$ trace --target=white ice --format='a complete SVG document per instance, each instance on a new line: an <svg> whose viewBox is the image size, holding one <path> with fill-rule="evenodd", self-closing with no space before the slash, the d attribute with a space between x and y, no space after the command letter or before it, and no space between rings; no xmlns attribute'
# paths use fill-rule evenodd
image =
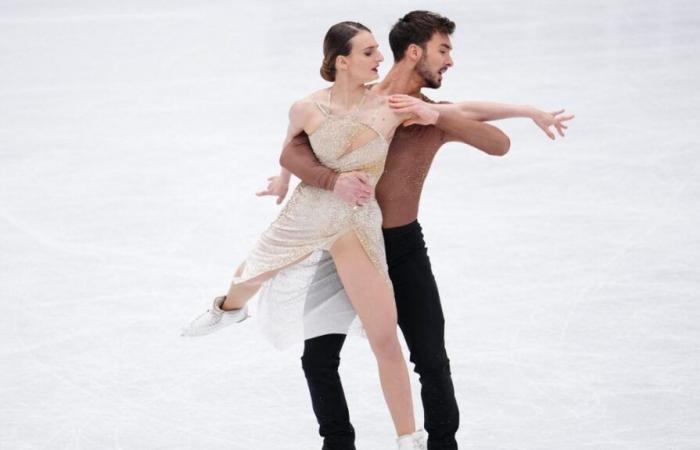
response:
<svg viewBox="0 0 700 450"><path fill-rule="evenodd" d="M423 196L421 216L447 319L447 343L462 419L458 439L463 449L700 449L700 232L700 156L698 152L700 8L695 1L508 1L302 2L92 1L3 0L0 11L0 449L319 449L321 445L299 361L301 346L278 353L259 335L255 320L201 339L180 339L178 330L227 288L234 269L278 210L273 201L253 196L275 172L290 103L325 84L318 75L323 33L336 21L354 19L371 26L390 64L387 36L390 25L410 9L433 9L456 20L454 67L447 73L442 90L426 93L443 100L487 99L567 109L577 115L566 138L551 142L527 119L496 122L512 139L511 152L499 159L460 145L448 144L437 157ZM341 370L361 450L393 449L393 432L367 341L352 337L345 347Z"/></svg>

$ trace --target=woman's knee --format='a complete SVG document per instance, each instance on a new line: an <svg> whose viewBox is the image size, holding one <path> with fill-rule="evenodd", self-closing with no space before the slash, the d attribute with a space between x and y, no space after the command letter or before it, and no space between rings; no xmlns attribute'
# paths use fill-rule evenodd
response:
<svg viewBox="0 0 700 450"><path fill-rule="evenodd" d="M399 340L395 330L392 332L386 332L375 335L370 340L371 347L377 359L388 360L395 360L403 357Z"/></svg>

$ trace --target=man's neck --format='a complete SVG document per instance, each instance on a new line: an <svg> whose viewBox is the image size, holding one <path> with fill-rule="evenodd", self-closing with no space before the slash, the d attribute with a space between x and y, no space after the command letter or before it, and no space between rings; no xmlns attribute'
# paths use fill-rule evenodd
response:
<svg viewBox="0 0 700 450"><path fill-rule="evenodd" d="M401 62L394 64L383 80L373 86L373 91L387 95L396 94L403 94L415 96L419 96L421 89L424 86L422 78L417 75L413 67L409 67L405 64Z"/></svg>

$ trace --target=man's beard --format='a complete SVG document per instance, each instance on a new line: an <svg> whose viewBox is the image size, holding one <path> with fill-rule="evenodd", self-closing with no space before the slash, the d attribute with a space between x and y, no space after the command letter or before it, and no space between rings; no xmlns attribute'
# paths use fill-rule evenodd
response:
<svg viewBox="0 0 700 450"><path fill-rule="evenodd" d="M432 74L428 69L425 54L423 54L417 64L415 69L418 75L423 79L424 83L424 87L438 89L441 85L441 79L436 74Z"/></svg>

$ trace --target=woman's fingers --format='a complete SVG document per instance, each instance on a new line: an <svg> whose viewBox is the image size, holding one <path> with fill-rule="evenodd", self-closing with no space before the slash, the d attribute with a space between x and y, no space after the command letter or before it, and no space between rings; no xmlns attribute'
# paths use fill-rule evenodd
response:
<svg viewBox="0 0 700 450"><path fill-rule="evenodd" d="M543 126L545 127L541 127L542 129L550 139L555 140L555 136L549 128L548 126Z"/></svg>
<svg viewBox="0 0 700 450"><path fill-rule="evenodd" d="M555 124L555 128L556 128L558 132L561 137L564 137L564 133L562 127L561 129L561 124L557 124L559 123Z"/></svg>
<svg viewBox="0 0 700 450"><path fill-rule="evenodd" d="M394 107L395 106L399 106L412 105L417 103L416 99L412 97L404 95L394 95L389 97L389 102L390 106Z"/></svg>
<svg viewBox="0 0 700 450"><path fill-rule="evenodd" d="M412 107L404 107L402 108L396 108L395 111L396 112L401 114L406 113L411 113L413 112Z"/></svg>
<svg viewBox="0 0 700 450"><path fill-rule="evenodd" d="M408 105L416 103L414 102L409 101L405 101L401 100L403 101L391 101L389 102L390 106L403 105Z"/></svg>
<svg viewBox="0 0 700 450"><path fill-rule="evenodd" d="M400 100L406 100L408 99L415 100L414 97L409 96L404 94L394 94L389 96L389 100L391 101Z"/></svg>

